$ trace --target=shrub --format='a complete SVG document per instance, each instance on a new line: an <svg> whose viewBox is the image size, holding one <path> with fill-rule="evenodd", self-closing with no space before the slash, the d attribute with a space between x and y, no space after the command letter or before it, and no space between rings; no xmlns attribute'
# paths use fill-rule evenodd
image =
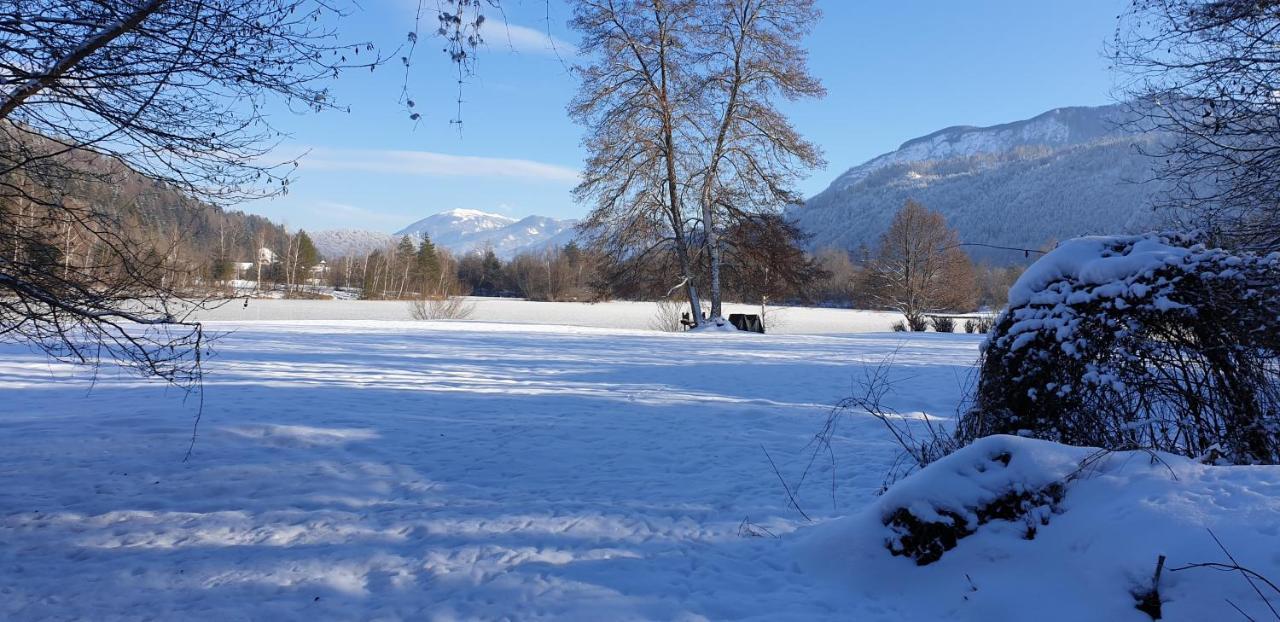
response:
<svg viewBox="0 0 1280 622"><path fill-rule="evenodd" d="M465 298L458 296L428 296L414 299L409 302L411 316L417 320L447 320L468 319L474 312L476 306L467 302Z"/></svg>
<svg viewBox="0 0 1280 622"><path fill-rule="evenodd" d="M951 333L955 331L956 325L955 321L953 318L942 316L934 316L930 321L930 323L936 332L945 333Z"/></svg>
<svg viewBox="0 0 1280 622"><path fill-rule="evenodd" d="M922 315L909 315L906 320L907 326L912 332L923 332L927 331L929 323L927 318Z"/></svg>
<svg viewBox="0 0 1280 622"><path fill-rule="evenodd" d="M967 319L964 324L964 328L965 332L971 334L976 332L977 325L977 321L974 319Z"/></svg>
<svg viewBox="0 0 1280 622"><path fill-rule="evenodd" d="M907 326L904 321L897 321L892 326L892 330L895 332L907 332Z"/></svg>
<svg viewBox="0 0 1280 622"><path fill-rule="evenodd" d="M1208 248L1181 234L1151 234L1139 236L1082 238L1066 242L1031 266L1010 291L1009 310L1002 315L985 345L974 407L961 418L958 429L961 442L993 434L1022 433L1069 444L1118 449L1156 449L1195 457L1214 453L1236 463L1280 463L1280 253L1264 256Z"/></svg>
<svg viewBox="0 0 1280 622"><path fill-rule="evenodd" d="M664 298L659 300L655 304L655 311L649 322L649 329L666 332L680 332L686 328L682 323L683 315L690 307L677 299Z"/></svg>

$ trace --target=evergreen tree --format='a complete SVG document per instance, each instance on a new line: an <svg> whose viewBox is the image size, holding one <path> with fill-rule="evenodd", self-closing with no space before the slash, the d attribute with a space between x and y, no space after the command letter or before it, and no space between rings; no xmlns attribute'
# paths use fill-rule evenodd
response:
<svg viewBox="0 0 1280 622"><path fill-rule="evenodd" d="M501 293L503 280L503 266L501 260L497 257L492 248L487 248L484 254L482 268L482 282L483 286L492 296Z"/></svg>
<svg viewBox="0 0 1280 622"><path fill-rule="evenodd" d="M421 237L415 260L415 271L421 287L421 292L425 294L434 293L441 276L441 268L437 250L429 236L424 232Z"/></svg>
<svg viewBox="0 0 1280 622"><path fill-rule="evenodd" d="M416 271L416 256L417 250L410 236L405 235L400 239L395 252L395 277L398 281L394 288L397 292L396 297L403 297L407 287L411 283L419 282Z"/></svg>
<svg viewBox="0 0 1280 622"><path fill-rule="evenodd" d="M298 238L297 264L301 270L307 270L319 264L320 259L320 254L308 234L304 231L299 231Z"/></svg>

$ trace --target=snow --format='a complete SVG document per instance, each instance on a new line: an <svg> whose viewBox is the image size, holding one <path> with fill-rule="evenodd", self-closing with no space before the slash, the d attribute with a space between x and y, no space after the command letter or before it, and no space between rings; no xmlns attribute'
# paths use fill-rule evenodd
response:
<svg viewBox="0 0 1280 622"><path fill-rule="evenodd" d="M1021 526L989 522L929 567L887 553L884 514L893 504L927 508L967 507L1014 483L1033 487L1072 471L1094 451L1011 437L992 437L948 457L876 496L899 451L880 422L863 413L848 413L833 440L833 462L823 453L795 498L815 524L794 511L777 478L797 483L832 404L851 393L851 381L892 355L887 405L908 416L954 414L982 336L960 334L724 335L509 323L299 320L218 322L202 400L106 369L96 377L11 345L0 346L0 594L1 619L369 619L1144 620L1128 591L1151 575L1157 554L1169 555L1169 567L1224 558L1204 529L1212 529L1245 566L1280 576L1280 471L1275 467L1208 467L1170 456L1115 453L1072 482L1060 509L1032 542L1021 539ZM1224 597L1261 618L1263 605L1236 574L1191 570L1165 573L1166 620L1193 620L1234 615ZM1012 455L1008 468L978 472L974 465L1001 451ZM191 461L182 462L200 403L203 416Z"/></svg>
<svg viewBox="0 0 1280 622"><path fill-rule="evenodd" d="M474 321L559 325L648 330L659 311L657 303L622 301L601 303L541 302L512 298L469 297L466 302L475 309L470 319ZM221 321L364 320L410 320L409 303L402 301L311 300L279 300L253 298L245 305L244 299L234 299L217 308L195 313L197 319ZM902 315L889 312L845 309L796 307L767 307L765 323L769 334L814 334L887 332ZM759 305L724 304L724 315L734 313L760 314Z"/></svg>
<svg viewBox="0 0 1280 622"><path fill-rule="evenodd" d="M1170 571L1189 564L1230 561L1213 539L1217 536L1241 565L1273 577L1280 575L1280 532L1274 520L1280 515L1280 467L1209 467L1178 456L1137 452L1110 453L1009 436L986 437L907 478L858 514L831 522L798 536L804 568L861 596L896 603L886 607L884 619L943 620L1151 620L1136 609L1133 593L1150 587L1158 556L1168 556L1159 591L1165 620L1205 620L1236 616L1228 600L1256 619L1270 619L1267 606L1239 574L1197 569ZM1039 488L1054 481L1068 481L1066 495L1057 513L1040 512L1048 524L1039 525L1034 540L1024 539L1025 526L997 520L982 526L933 564L921 567L907 558L886 556L884 543L895 536L883 521L890 510L907 505L915 515L928 519L941 509L964 512L1009 490ZM990 458L1000 454L1011 455L1007 468Z"/></svg>
<svg viewBox="0 0 1280 622"><path fill-rule="evenodd" d="M444 247L457 254L463 254L490 246L500 257L508 259L520 253L538 251L550 246L562 246L575 238L577 220L562 220L533 215L518 220L505 215L466 209L455 209L428 216L396 232L396 236L408 235L415 237L426 232L437 246Z"/></svg>
<svg viewBox="0 0 1280 622"><path fill-rule="evenodd" d="M1158 233L1132 236L1089 236L1072 239L1059 244L1054 250L1039 259L1024 272L1009 291L1009 307L1014 308L1038 301L1036 297L1052 283L1064 279L1083 285L1097 285L1117 283L1153 271L1170 264L1181 263L1202 247L1175 246ZM1145 297L1146 291L1134 292L1138 297Z"/></svg>
<svg viewBox="0 0 1280 622"><path fill-rule="evenodd" d="M787 535L805 524L787 503L761 447L794 479L809 455L803 449L848 387L852 370L897 350L904 377L946 388L973 363L978 338L968 335L724 336L529 325L371 322L225 323L208 364L203 418L193 458L182 463L198 401L153 383L104 372L90 391L93 378L10 345L0 351L0 420L6 441L0 462L0 619L320 619L824 619L859 610L799 571ZM800 490L799 500L816 519L832 517L870 501L896 451L874 420L854 420L841 447L836 508L825 483ZM905 409L946 411L952 398L947 390L903 397ZM781 538L741 536L760 527Z"/></svg>
<svg viewBox="0 0 1280 622"><path fill-rule="evenodd" d="M1106 106L1094 108L1056 108L1029 119L988 127L959 126L951 127L905 142L895 151L883 154L848 170L833 182L832 187L849 188L881 169L898 164L966 157L1006 152L1020 146L1039 145L1059 146L1080 143L1114 131L1114 122L1108 123L1119 112L1115 107Z"/></svg>
<svg viewBox="0 0 1280 622"><path fill-rule="evenodd" d="M316 231L310 234L311 239L321 255L327 259L332 260L344 257L365 255L376 250L382 250L395 245L398 239L386 233L364 230L346 229Z"/></svg>

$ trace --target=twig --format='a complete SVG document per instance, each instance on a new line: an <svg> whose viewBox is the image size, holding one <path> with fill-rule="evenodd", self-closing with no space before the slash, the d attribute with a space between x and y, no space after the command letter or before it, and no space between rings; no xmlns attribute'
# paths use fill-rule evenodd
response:
<svg viewBox="0 0 1280 622"><path fill-rule="evenodd" d="M769 462L773 470L783 487L791 504L807 521L812 522L812 518L807 515L797 502L775 463L762 443L761 448Z"/></svg>
<svg viewBox="0 0 1280 622"><path fill-rule="evenodd" d="M1214 562L1188 564L1177 568L1170 568L1170 573L1190 569L1205 568L1228 572L1239 572L1271 612L1275 620L1280 620L1280 614L1255 581L1259 581L1265 584L1273 591L1280 595L1280 587L1259 573L1239 564L1235 558L1211 529L1206 529L1215 542L1230 561L1230 564ZM1252 620L1248 615L1241 611L1242 615ZM1241 610L1236 606L1237 611Z"/></svg>

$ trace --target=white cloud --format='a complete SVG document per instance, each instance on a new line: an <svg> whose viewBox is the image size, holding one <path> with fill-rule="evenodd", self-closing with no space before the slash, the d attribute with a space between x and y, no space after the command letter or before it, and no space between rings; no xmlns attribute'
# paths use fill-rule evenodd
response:
<svg viewBox="0 0 1280 622"><path fill-rule="evenodd" d="M567 59L577 54L576 46L553 36L545 30L526 27L495 20L490 20L485 22L481 28L481 34L487 45L494 49L503 49L516 52L549 55L553 56L558 55Z"/></svg>
<svg viewBox="0 0 1280 622"><path fill-rule="evenodd" d="M331 171L353 171L439 177L470 177L507 178L572 183L579 182L579 172L567 167L529 160L456 155L423 151L340 149L314 148L299 160L300 168L308 170Z"/></svg>

